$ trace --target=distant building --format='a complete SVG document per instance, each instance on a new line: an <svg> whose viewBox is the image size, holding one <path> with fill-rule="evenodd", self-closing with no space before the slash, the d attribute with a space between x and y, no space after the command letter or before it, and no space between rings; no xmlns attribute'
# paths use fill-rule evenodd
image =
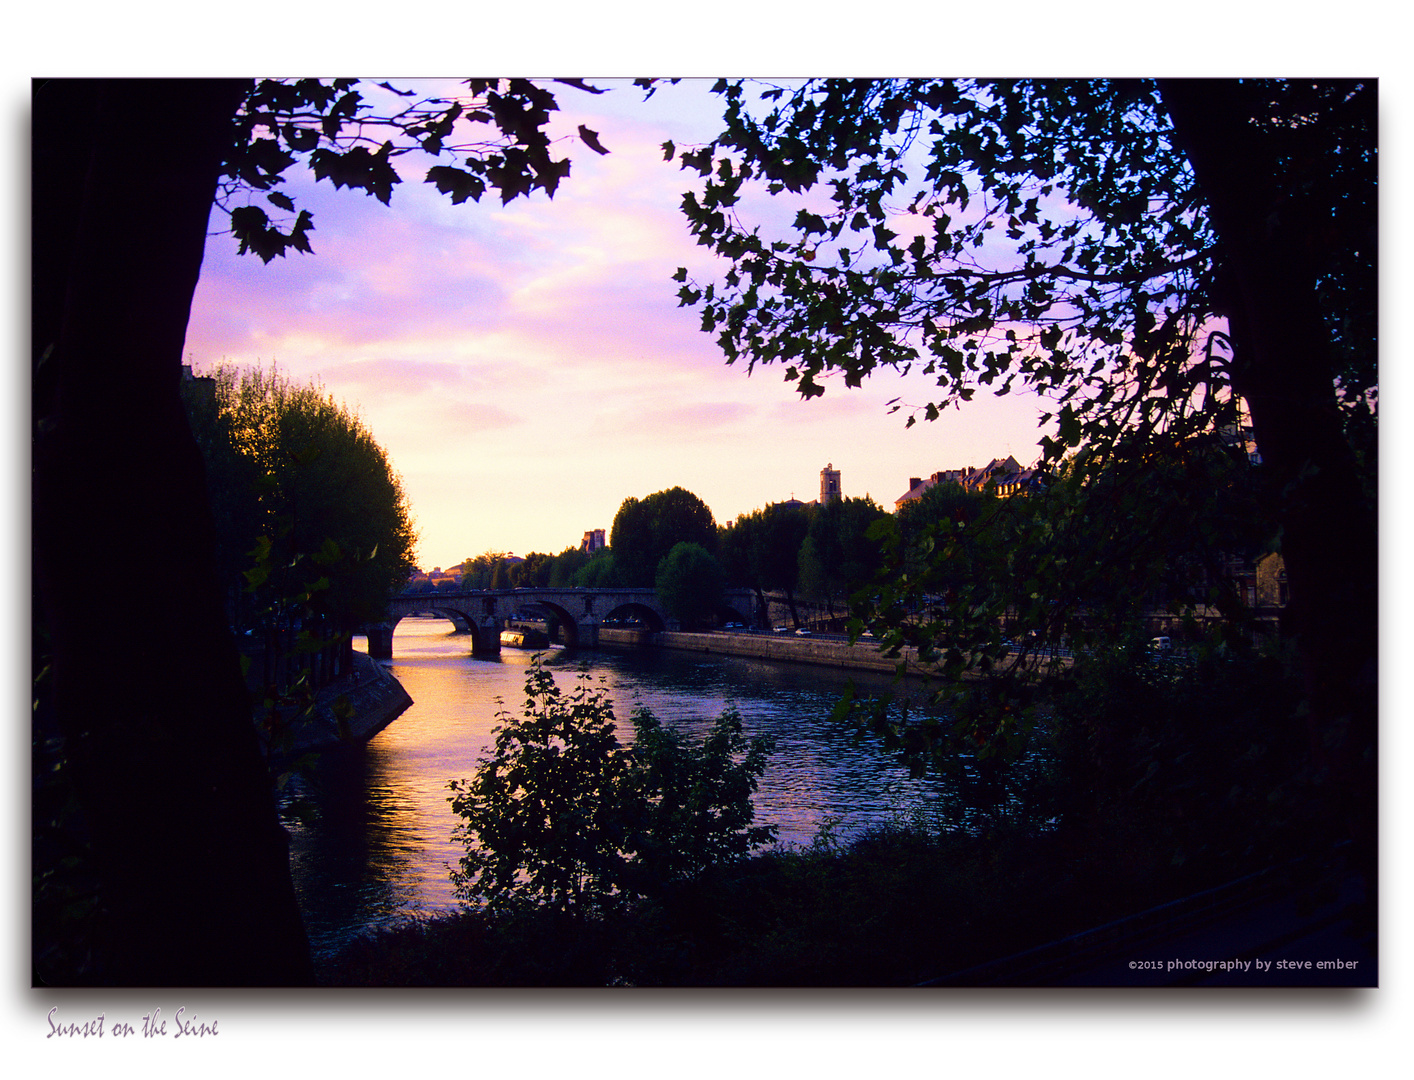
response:
<svg viewBox="0 0 1414 1080"><path fill-rule="evenodd" d="M444 571L441 567L434 567L431 571L425 572L417 568L413 569L404 590L405 592L418 593L453 589L459 584L461 577L460 567Z"/></svg>
<svg viewBox="0 0 1414 1080"><path fill-rule="evenodd" d="M1258 609L1277 609L1286 607L1290 598L1284 559L1279 553L1268 553L1254 561L1253 582L1248 600L1249 606Z"/></svg>
<svg viewBox="0 0 1414 1080"><path fill-rule="evenodd" d="M580 547L581 551L591 554L607 546L604 529L597 529L584 532Z"/></svg>
<svg viewBox="0 0 1414 1080"><path fill-rule="evenodd" d="M216 378L195 375L192 365L182 365L179 392L188 409L196 408L202 410L214 411L217 407L216 396Z"/></svg>
<svg viewBox="0 0 1414 1080"><path fill-rule="evenodd" d="M807 503L796 498L793 493L789 499L767 505L784 507L792 509L804 509L824 506L843 497L841 487L840 470L834 469L832 463L827 464L820 474L820 494L818 500Z"/></svg>
<svg viewBox="0 0 1414 1080"><path fill-rule="evenodd" d="M980 492L986 489L989 482L993 484L993 491L1000 496L1029 492L1039 484L1039 476L1035 468L1024 468L1010 455L1002 459L994 459L982 468L969 467L936 472L926 479L910 478L908 491L895 501L895 510L922 497L928 490L940 483L955 483L967 490Z"/></svg>

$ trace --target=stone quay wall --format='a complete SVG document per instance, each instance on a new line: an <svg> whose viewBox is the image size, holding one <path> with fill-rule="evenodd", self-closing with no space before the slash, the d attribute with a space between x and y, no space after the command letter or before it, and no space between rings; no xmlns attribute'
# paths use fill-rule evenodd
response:
<svg viewBox="0 0 1414 1080"><path fill-rule="evenodd" d="M318 692L312 714L302 718L287 712L286 721L292 724L291 743L283 752L289 754L325 751L337 747L365 743L414 704L403 686L389 671L362 653L354 653L352 670L336 679ZM346 700L351 712L345 724L340 724L336 704L341 698Z"/></svg>
<svg viewBox="0 0 1414 1080"><path fill-rule="evenodd" d="M701 633L673 631L654 632L640 629L601 628L599 635L601 645L653 645L659 647L831 667L894 673L900 658L884 657L876 643L860 641L852 645L845 641L797 637L793 635L728 633L719 632ZM911 665L916 659L916 650L907 649L905 655Z"/></svg>

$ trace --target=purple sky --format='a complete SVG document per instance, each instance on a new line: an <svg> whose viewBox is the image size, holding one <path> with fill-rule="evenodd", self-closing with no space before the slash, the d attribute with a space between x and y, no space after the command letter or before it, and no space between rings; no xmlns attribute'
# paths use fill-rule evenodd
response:
<svg viewBox="0 0 1414 1080"><path fill-rule="evenodd" d="M622 500L679 485L702 497L720 524L775 500L815 497L825 464L839 468L845 495L870 495L887 508L907 490L909 478L1010 454L1029 464L1037 455L1036 401L1021 397L986 400L909 430L883 404L902 393L908 403L927 401L928 381L884 375L853 391L834 381L823 398L803 402L774 366L748 373L726 362L692 310L678 308L673 272L684 265L701 281L714 274L714 258L693 243L677 207L693 176L662 160L661 143L691 144L714 136L721 113L704 80L661 89L649 103L627 84L599 97L558 88L563 130L583 123L600 132L607 158L566 141L573 172L551 201L539 195L501 207L495 197L458 206L421 181L423 166L406 166L389 208L360 193L300 183L289 186L315 214L314 253L263 263L237 254L229 234L210 238L185 346L195 366L274 364L297 381L313 378L362 416L401 474L420 533L419 564L445 567L487 550L560 552L592 528L608 529Z"/></svg>

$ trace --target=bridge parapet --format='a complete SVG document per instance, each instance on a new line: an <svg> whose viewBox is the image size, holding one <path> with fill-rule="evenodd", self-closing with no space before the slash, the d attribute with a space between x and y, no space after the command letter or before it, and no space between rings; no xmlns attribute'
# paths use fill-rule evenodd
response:
<svg viewBox="0 0 1414 1080"><path fill-rule="evenodd" d="M368 629L369 654L379 659L391 659L393 633L398 621L411 614L429 612L442 616L473 636L473 653L499 652L500 634L509 619L531 606L545 609L558 619L570 646L592 647L598 644L598 630L605 619L619 612L629 612L656 630L679 629L677 621L669 616L653 588L564 589L540 588L496 590L464 590L396 596L389 600L386 622ZM732 589L723 598L734 608L751 611L755 600L750 590Z"/></svg>

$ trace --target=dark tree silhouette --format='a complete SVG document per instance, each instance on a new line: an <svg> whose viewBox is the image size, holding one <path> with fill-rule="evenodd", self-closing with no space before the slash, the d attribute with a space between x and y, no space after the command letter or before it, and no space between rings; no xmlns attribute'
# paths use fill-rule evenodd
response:
<svg viewBox="0 0 1414 1080"><path fill-rule="evenodd" d="M699 544L682 542L675 545L659 563L655 577L655 589L665 608L679 620L684 629L694 629L709 623L720 604L725 578L719 562Z"/></svg>
<svg viewBox="0 0 1414 1080"><path fill-rule="evenodd" d="M290 985L312 981L309 953L291 884L286 841L256 741L235 643L225 622L215 571L213 530L200 458L179 398L181 351L216 187L231 140L231 119L250 86L238 81L204 81L177 87L159 80L37 84L34 97L34 566L36 600L52 662L52 712L89 836L100 905L90 970L36 971L36 980L77 978L115 985ZM73 573L102 552L104 574Z"/></svg>
<svg viewBox="0 0 1414 1080"><path fill-rule="evenodd" d="M1099 473L1116 456L1137 460L1240 427L1245 402L1275 503L1271 516L1292 589L1283 629L1296 646L1305 678L1305 727L1275 732L1285 743L1302 740L1331 831L1357 839L1373 866L1377 663L1376 551L1377 85L1373 80L821 80L775 87L722 80L726 127L712 145L665 152L707 179L703 193L685 195L683 210L697 239L731 262L719 280L698 284L680 268L681 301L697 308L730 362L780 363L807 399L823 393L822 374L840 373L849 387L882 368L916 369L937 379L937 400L904 407L930 421L985 387L997 393L1028 386L1054 401L1055 437L1042 440L1051 464L1071 454ZM787 212L744 221L760 191L792 204Z"/></svg>
<svg viewBox="0 0 1414 1080"><path fill-rule="evenodd" d="M387 88L401 104L390 117L373 117L353 80L133 80L38 80L33 92L33 544L36 652L36 747L62 739L62 762L80 811L97 903L83 958L37 949L36 980L138 985L285 985L310 983L312 968L289 874L286 839L258 749L234 640L224 620L201 457L179 397L182 348L213 203L226 210L240 246L267 261L291 248L308 253L313 219L278 188L285 168L304 158L319 178L387 200L398 178L391 159L414 150L454 156L458 164L434 166L425 178L458 203L494 190L504 202L537 189L550 194L569 171L569 160L553 160L544 128L556 103L548 91L525 80L471 80L467 100L411 101L413 95ZM77 573L101 552L105 574ZM581 126L581 139L600 153L596 134Z"/></svg>
<svg viewBox="0 0 1414 1080"><path fill-rule="evenodd" d="M793 625L800 625L795 599L799 568L798 556L810 525L810 517L804 505L776 503L738 517L734 524L719 531L719 545L728 579L755 589L759 611L767 611L765 589L784 592Z"/></svg>
<svg viewBox="0 0 1414 1080"><path fill-rule="evenodd" d="M716 549L716 526L710 510L698 497L679 486L650 494L642 499L631 497L625 499L615 517L610 534L610 545L616 569L624 584L650 588L654 583L658 564L676 544L683 542L699 544L711 555Z"/></svg>
<svg viewBox="0 0 1414 1080"><path fill-rule="evenodd" d="M1362 466L1341 405L1342 397L1377 385L1375 373L1377 100L1374 85L1343 81L1272 86L1232 80L1165 80L1158 85L1179 145L1193 166L1220 244L1216 298L1241 345L1233 386L1247 399L1265 465L1281 487L1282 552L1293 588L1289 622L1301 649L1311 751L1367 844L1374 838L1378 556L1376 507L1360 481L1373 462Z"/></svg>

